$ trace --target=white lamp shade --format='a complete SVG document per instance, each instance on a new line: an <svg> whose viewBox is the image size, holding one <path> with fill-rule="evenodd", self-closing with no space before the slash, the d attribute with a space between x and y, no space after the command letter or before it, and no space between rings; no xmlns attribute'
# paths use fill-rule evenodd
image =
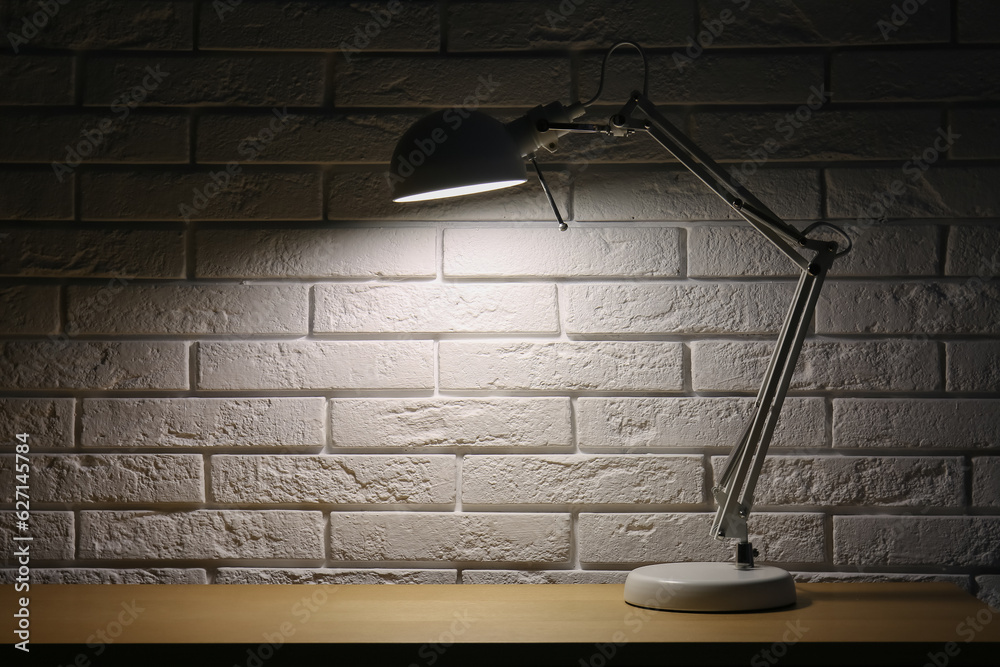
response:
<svg viewBox="0 0 1000 667"><path fill-rule="evenodd" d="M517 185L526 181L526 170L521 152L504 124L483 112L449 109L433 113L414 123L398 142L393 154L390 169L393 202L409 202L463 195Z"/></svg>

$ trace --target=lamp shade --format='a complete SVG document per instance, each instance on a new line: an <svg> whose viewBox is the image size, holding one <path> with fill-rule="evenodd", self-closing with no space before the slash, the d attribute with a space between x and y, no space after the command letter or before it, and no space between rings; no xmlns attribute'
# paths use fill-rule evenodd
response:
<svg viewBox="0 0 1000 667"><path fill-rule="evenodd" d="M398 142L392 157L389 179L392 185L392 197L394 202L409 202L471 194L520 184L526 182L526 171L521 151L503 123L483 112L460 109L448 109L433 113L414 123Z"/></svg>

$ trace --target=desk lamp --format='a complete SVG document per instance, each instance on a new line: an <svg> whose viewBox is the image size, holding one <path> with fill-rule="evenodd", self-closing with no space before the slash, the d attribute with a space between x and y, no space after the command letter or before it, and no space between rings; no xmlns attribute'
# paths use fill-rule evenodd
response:
<svg viewBox="0 0 1000 667"><path fill-rule="evenodd" d="M730 454L713 493L718 509L709 534L717 540L736 540L736 563L673 563L639 567L627 575L624 601L633 605L661 610L723 612L769 609L791 605L796 601L794 584L789 573L776 567L756 565L747 527L756 485L824 278L836 258L850 251L851 240L842 230L825 221L816 222L801 231L783 221L662 116L648 96L648 67L644 49L631 41L613 45L604 58L597 94L588 101L565 106L557 102L535 108L507 125L482 112L447 110L434 113L416 122L399 140L392 157L389 176L395 202L409 202L471 194L520 184L526 181L525 157L532 164L562 230L567 228L534 156L539 149L556 150L558 138L570 133L601 133L615 138L647 133L801 269L800 278L757 398L753 415L742 438ZM602 94L608 60L617 47L633 46L643 59L644 90L633 92L622 108L604 123L576 122ZM843 245L808 236L816 228L826 227L843 239Z"/></svg>

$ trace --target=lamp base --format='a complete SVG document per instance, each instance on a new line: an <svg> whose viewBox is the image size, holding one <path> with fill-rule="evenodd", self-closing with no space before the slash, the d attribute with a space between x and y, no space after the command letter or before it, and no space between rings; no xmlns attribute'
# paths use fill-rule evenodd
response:
<svg viewBox="0 0 1000 667"><path fill-rule="evenodd" d="M686 562L645 566L629 572L625 586L625 601L631 605L660 610L699 612L729 612L761 610L787 606L796 603L795 583L789 573L776 567L762 565L740 570L734 563L714 562Z"/></svg>

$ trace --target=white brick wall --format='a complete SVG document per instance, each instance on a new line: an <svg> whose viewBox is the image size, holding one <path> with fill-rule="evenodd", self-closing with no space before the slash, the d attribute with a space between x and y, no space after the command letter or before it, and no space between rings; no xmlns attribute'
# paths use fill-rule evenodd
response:
<svg viewBox="0 0 1000 667"><path fill-rule="evenodd" d="M764 561L781 562L803 580L954 580L997 605L1000 595L1000 199L1000 57L995 49L1000 3L930 0L888 37L877 26L892 4L857 0L748 4L702 54L687 62L677 58L728 0L540 1L418 0L363 44L343 50L371 18L363 6L306 0L298 14L271 0L240 4L221 22L209 3L160 2L157 11L94 0L40 30L30 53L0 57L0 424L30 435L34 581L86 583L381 583L620 582L634 565L658 561L731 558L728 547L708 538L712 484L722 457L740 438L795 283L795 267L648 138L566 137L557 153L539 157L571 229L558 232L539 185L407 206L390 203L385 172L396 138L429 108L480 107L508 122L533 105L591 97L604 48L621 37L649 47L651 93L666 115L794 226L832 218L851 234L855 249L832 268L777 428L750 525ZM140 81L147 65L172 73L70 173L56 179L50 167L106 116L116 95ZM612 61L595 121L612 114L641 80L636 57L622 49ZM13 525L14 449L0 446L0 528ZM803 104L822 85L830 98L801 121ZM241 170L227 187L210 191L230 161ZM5 541L0 582L15 576ZM292 115L275 135L272 108Z"/></svg>

